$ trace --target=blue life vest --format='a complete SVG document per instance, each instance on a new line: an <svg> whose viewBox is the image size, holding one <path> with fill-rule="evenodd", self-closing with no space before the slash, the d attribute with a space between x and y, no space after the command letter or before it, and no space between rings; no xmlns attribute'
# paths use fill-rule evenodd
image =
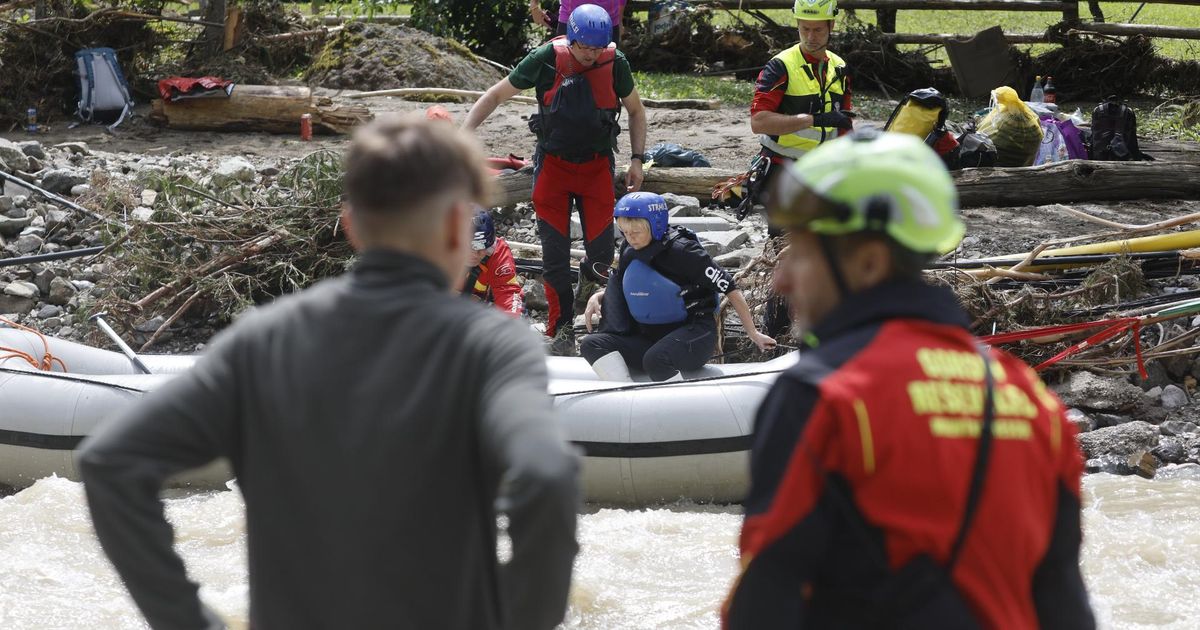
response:
<svg viewBox="0 0 1200 630"><path fill-rule="evenodd" d="M685 321L688 315L681 293L681 287L645 263L640 260L634 260L625 271L622 280L622 284L628 307L633 319L642 324L669 324Z"/></svg>

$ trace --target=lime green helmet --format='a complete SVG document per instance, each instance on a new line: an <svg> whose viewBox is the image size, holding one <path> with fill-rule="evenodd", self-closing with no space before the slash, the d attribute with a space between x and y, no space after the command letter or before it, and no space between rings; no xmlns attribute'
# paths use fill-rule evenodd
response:
<svg viewBox="0 0 1200 630"><path fill-rule="evenodd" d="M918 138L907 134L880 132L874 129L862 129L821 145L792 164L778 180L769 209L770 223L781 228L807 230L820 235L837 236L866 231L884 232L903 247L921 254L944 254L958 246L966 230L957 213L958 197L953 180L938 155Z"/></svg>
<svg viewBox="0 0 1200 630"><path fill-rule="evenodd" d="M837 0L795 0L793 11L795 19L801 21L819 21L834 20L838 12L837 5Z"/></svg>

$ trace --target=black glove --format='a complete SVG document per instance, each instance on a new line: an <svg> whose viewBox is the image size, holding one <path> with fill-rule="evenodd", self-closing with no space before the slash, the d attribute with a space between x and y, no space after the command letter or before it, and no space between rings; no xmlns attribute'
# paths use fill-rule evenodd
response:
<svg viewBox="0 0 1200 630"><path fill-rule="evenodd" d="M847 112L833 111L813 115L813 127L828 127L847 130L852 129L852 112Z"/></svg>

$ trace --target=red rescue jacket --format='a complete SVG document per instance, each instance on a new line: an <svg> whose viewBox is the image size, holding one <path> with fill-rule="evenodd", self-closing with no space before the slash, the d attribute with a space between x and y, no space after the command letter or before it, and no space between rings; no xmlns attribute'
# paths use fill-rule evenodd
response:
<svg viewBox="0 0 1200 630"><path fill-rule="evenodd" d="M473 270L468 279L469 286L464 289L482 300L494 303L497 308L515 317L524 315L523 289L516 275L515 263L511 250L504 239L496 238L493 253L487 257Z"/></svg>

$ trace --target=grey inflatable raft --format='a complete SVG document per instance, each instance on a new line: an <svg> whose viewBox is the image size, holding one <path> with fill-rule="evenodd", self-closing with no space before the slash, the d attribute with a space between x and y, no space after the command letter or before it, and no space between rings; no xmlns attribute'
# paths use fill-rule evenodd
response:
<svg viewBox="0 0 1200 630"><path fill-rule="evenodd" d="M685 375L685 381L665 384L608 382L599 380L583 358L548 357L550 387L568 436L584 453L583 482L587 501L625 505L643 505L675 501L732 502L740 500L747 486L748 452L754 412L778 373L795 362L794 354L764 363L713 365ZM72 452L85 437L104 421L142 395L189 368L197 357L182 355L141 355L151 374L141 374L122 354L48 337L49 351L67 364L70 373L34 371L23 359L0 359L0 484L24 488L37 479L54 474L77 480ZM39 336L0 327L0 346L15 348L40 358L46 350ZM216 465L190 473L176 482L198 487L224 487L231 475L227 466Z"/></svg>

